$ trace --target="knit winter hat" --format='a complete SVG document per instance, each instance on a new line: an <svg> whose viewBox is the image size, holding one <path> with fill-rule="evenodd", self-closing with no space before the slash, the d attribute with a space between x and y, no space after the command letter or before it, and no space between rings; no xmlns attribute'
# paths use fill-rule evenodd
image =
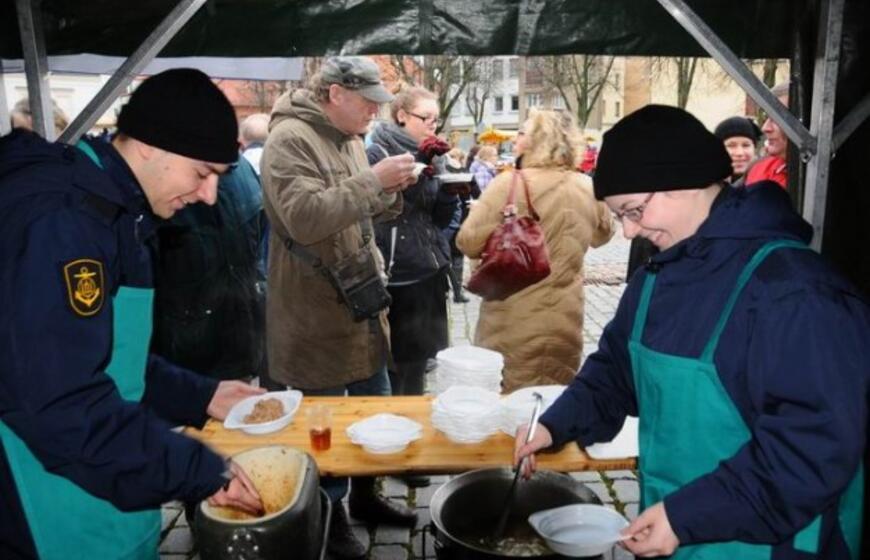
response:
<svg viewBox="0 0 870 560"><path fill-rule="evenodd" d="M648 105L624 118L604 134L594 179L595 196L600 200L612 195L655 192L703 188L730 175L732 171L731 162L722 142L709 132L699 120L684 110L662 105Z"/></svg>
<svg viewBox="0 0 870 560"><path fill-rule="evenodd" d="M166 70L145 80L133 93L118 117L118 131L142 142L182 156L213 163L234 163L238 158L238 126L233 108L221 90L202 71L186 68Z"/></svg>
<svg viewBox="0 0 870 560"><path fill-rule="evenodd" d="M755 123L746 117L736 116L724 120L715 127L714 134L723 142L732 137L745 137L757 142L761 135L761 131Z"/></svg>

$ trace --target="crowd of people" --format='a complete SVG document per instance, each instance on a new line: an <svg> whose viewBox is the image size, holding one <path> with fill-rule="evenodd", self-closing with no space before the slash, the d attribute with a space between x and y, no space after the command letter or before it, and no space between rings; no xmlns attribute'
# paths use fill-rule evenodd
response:
<svg viewBox="0 0 870 560"><path fill-rule="evenodd" d="M160 530L159 506L171 499L261 511L263 501L240 466L170 428L222 419L236 402L269 389L295 388L305 395L423 395L428 363L448 344L448 297L465 304L464 262L477 263L511 203L519 215L532 215L544 233L550 274L503 300L482 301L474 343L504 355L503 392L549 383L568 385L525 445L526 426L517 435L515 459L532 473L535 453L575 441L585 445L612 439L628 416L640 416L641 513L627 529L623 546L639 556L770 558L850 558L859 543L870 362L864 349L870 325L868 300L806 246L813 231L794 209L786 191L786 139L775 123L734 116L710 131L684 110L652 104L625 117L605 134L601 146L583 138L569 112L532 109L512 144L512 166L501 165L496 147L476 144L467 154L437 137L441 116L435 93L417 86L388 92L376 64L366 57L327 58L306 87L282 94L269 114L253 114L238 124L231 104L206 75L193 69L168 70L142 82L119 113L116 135L51 144L30 131L25 101L13 111L14 132L0 139L0 388L0 554L5 558L61 558L72 547L102 558L153 556ZM625 236L653 247L634 266L618 308L594 352L583 361L584 256L612 239L618 221ZM367 549L350 528L348 516L375 523L415 526L416 512L379 494L375 477L324 477L320 481L333 504L328 550L335 559L364 558ZM404 478L410 487L429 484L426 476ZM443 178L459 172L472 178L458 183ZM387 103L391 120L374 124ZM788 85L773 91L787 104Z"/></svg>

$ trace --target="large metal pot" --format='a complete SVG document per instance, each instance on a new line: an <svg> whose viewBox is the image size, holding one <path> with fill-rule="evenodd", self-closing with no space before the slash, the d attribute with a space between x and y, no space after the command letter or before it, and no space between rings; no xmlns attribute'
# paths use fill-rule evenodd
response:
<svg viewBox="0 0 870 560"><path fill-rule="evenodd" d="M316 464L310 456L293 448L282 446L267 446L240 453L232 458L247 472L263 500L267 515L254 517L236 510L210 506L205 500L196 508L195 535L202 560L323 560L331 508L328 497L319 489L319 476Z"/></svg>
<svg viewBox="0 0 870 560"><path fill-rule="evenodd" d="M503 560L507 558L528 557L528 549L522 552L523 556L502 550L491 541L514 474L509 468L491 468L471 471L456 477L436 490L430 503L436 554L439 560ZM522 541L531 540L535 535L527 521L528 515L538 511L578 503L602 503L590 489L567 475L551 471L538 471L528 481L519 481L504 537ZM534 558L560 558L555 553L545 548L535 554Z"/></svg>

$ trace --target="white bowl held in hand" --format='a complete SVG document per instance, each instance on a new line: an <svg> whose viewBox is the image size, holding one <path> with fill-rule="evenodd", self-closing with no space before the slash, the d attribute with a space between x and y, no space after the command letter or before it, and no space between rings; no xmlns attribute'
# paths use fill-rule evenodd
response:
<svg viewBox="0 0 870 560"><path fill-rule="evenodd" d="M603 555L617 542L626 539L619 533L630 524L624 517L614 510L604 506L592 504L575 504L542 511L530 515L528 519L529 523L553 551L562 555L574 557L586 557Z"/></svg>
<svg viewBox="0 0 870 560"><path fill-rule="evenodd" d="M254 435L270 433L277 431L287 426L292 420L300 405L302 398L302 392L293 390L266 393L249 397L240 401L233 406L225 419L223 424L226 429L239 429L246 433ZM245 419L253 410L257 402L271 398L280 400L285 413L280 417L272 421L259 423L246 423Z"/></svg>

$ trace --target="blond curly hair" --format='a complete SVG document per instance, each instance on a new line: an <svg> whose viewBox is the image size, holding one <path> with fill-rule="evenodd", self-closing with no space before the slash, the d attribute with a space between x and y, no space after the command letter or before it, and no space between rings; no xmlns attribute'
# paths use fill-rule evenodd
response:
<svg viewBox="0 0 870 560"><path fill-rule="evenodd" d="M522 167L559 167L573 169L579 156L579 151L583 144L581 134L570 113L563 111L532 109L526 122L524 129L528 145L522 158Z"/></svg>

